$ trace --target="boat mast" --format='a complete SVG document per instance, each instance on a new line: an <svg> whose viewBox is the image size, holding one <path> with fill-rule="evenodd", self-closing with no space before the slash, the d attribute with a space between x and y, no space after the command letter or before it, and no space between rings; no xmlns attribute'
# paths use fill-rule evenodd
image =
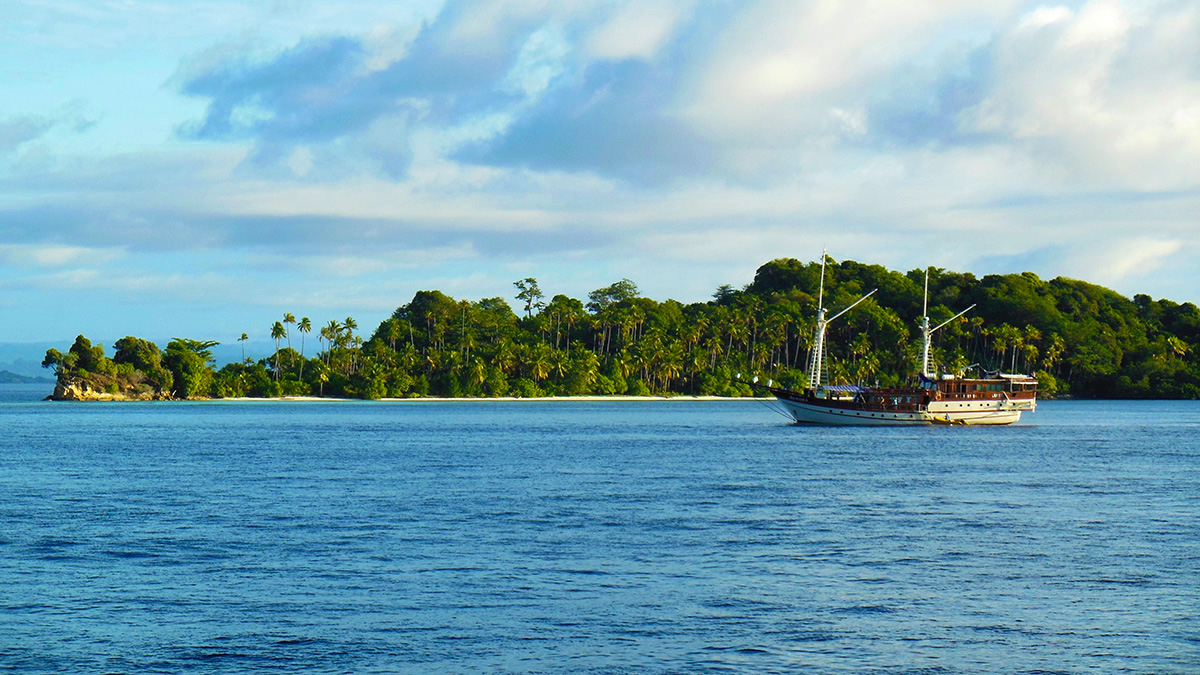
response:
<svg viewBox="0 0 1200 675"><path fill-rule="evenodd" d="M823 305L823 287L826 253L823 249L817 319L809 368L809 375L808 388L814 390L823 384L823 358L825 350L825 338L827 325L874 294L879 289L875 289L863 296L830 319L825 318L826 310Z"/></svg>
<svg viewBox="0 0 1200 675"><path fill-rule="evenodd" d="M924 294L922 321L922 334L923 338L921 372L922 376L927 378L931 377L929 370L929 355L932 331L929 330L928 306L928 290L929 268L927 267L925 271Z"/></svg>
<svg viewBox="0 0 1200 675"><path fill-rule="evenodd" d="M826 328L825 309L823 305L823 288L825 265L827 254L827 250L823 248L821 264L821 273L819 287L818 311L809 368L809 375L808 388L814 390L821 384L823 363L824 343Z"/></svg>
<svg viewBox="0 0 1200 675"><path fill-rule="evenodd" d="M929 369L929 355L933 333L965 314L977 305L973 304L950 319L934 328L930 329L928 313L928 290L929 268L927 267L925 274L924 298L922 322L922 334L923 338L921 372L922 376L931 380L934 376Z"/></svg>

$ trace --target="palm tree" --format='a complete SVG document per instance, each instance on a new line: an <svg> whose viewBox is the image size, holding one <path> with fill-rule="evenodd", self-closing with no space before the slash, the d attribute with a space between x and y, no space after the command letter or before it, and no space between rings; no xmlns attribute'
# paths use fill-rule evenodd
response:
<svg viewBox="0 0 1200 675"><path fill-rule="evenodd" d="M528 358L527 364L530 369L530 373L533 377L535 382L539 382L544 379L549 375L552 366L551 359L551 350L543 343L539 342L531 348Z"/></svg>
<svg viewBox="0 0 1200 675"><path fill-rule="evenodd" d="M483 385L487 378L487 369L485 363L479 357L475 357L470 363L469 375L470 383L477 389Z"/></svg>
<svg viewBox="0 0 1200 675"><path fill-rule="evenodd" d="M495 351L492 358L492 364L507 374L512 372L512 368L516 364L517 358L514 348L513 342L507 337L503 337L497 344Z"/></svg>
<svg viewBox="0 0 1200 675"><path fill-rule="evenodd" d="M388 340L390 346L394 351L396 341L400 336L401 328L399 320L394 318L389 318L384 325L383 337Z"/></svg>
<svg viewBox="0 0 1200 675"><path fill-rule="evenodd" d="M334 349L341 340L341 336L342 326L335 320L330 320L328 324L322 328L321 332L325 337L328 343L328 347L326 355L327 364L332 368L332 361Z"/></svg>
<svg viewBox="0 0 1200 675"><path fill-rule="evenodd" d="M275 340L276 346L274 375L276 380L279 380L280 358L280 341L286 336L286 331L281 322L277 321L273 325L271 331L271 337Z"/></svg>
<svg viewBox="0 0 1200 675"><path fill-rule="evenodd" d="M584 395L591 392L600 374L599 360L595 354L586 350L577 350L578 357L571 361L569 376L567 382L569 395Z"/></svg>
<svg viewBox="0 0 1200 675"><path fill-rule="evenodd" d="M318 337L319 343L322 343L323 348L326 341L330 341L330 349L332 345L332 335L328 326L322 326L319 331L319 335ZM318 359L319 361L322 355L319 352Z"/></svg>
<svg viewBox="0 0 1200 675"><path fill-rule="evenodd" d="M719 335L712 335L706 339L704 345L709 355L708 370L710 371L714 369L716 365L716 361L718 356L723 354Z"/></svg>
<svg viewBox="0 0 1200 675"><path fill-rule="evenodd" d="M302 317L297 326L302 335L302 346L300 354L301 358L300 363L300 379L303 380L304 353L305 335L312 330L312 323L308 317Z"/></svg>
<svg viewBox="0 0 1200 675"><path fill-rule="evenodd" d="M319 383L319 396L323 396L323 386L329 379L329 368L318 360L316 367L317 367L317 379Z"/></svg>
<svg viewBox="0 0 1200 675"><path fill-rule="evenodd" d="M683 346L680 342L672 340L661 350L657 366L657 373L662 383L664 392L670 391L671 382L680 376L683 372L685 355Z"/></svg>
<svg viewBox="0 0 1200 675"><path fill-rule="evenodd" d="M284 316L283 323L288 325L292 325L296 323L295 317L292 313L288 312ZM287 332L287 337L289 348L291 350L290 335L290 331Z"/></svg>
<svg viewBox="0 0 1200 675"><path fill-rule="evenodd" d="M1066 347L1065 342L1057 333L1051 334L1050 343L1042 360L1043 367L1048 370L1054 368ZM1060 372L1056 367L1054 373Z"/></svg>
<svg viewBox="0 0 1200 675"><path fill-rule="evenodd" d="M633 372L635 368L634 357L626 348L622 348L614 357L613 362L618 372L622 378L628 378Z"/></svg>
<svg viewBox="0 0 1200 675"><path fill-rule="evenodd" d="M1172 360L1185 357L1191 351L1191 347L1184 341L1176 336L1169 336L1166 341L1171 353Z"/></svg>
<svg viewBox="0 0 1200 675"><path fill-rule="evenodd" d="M246 341L249 339L247 334L243 332L237 340L241 343L242 357L242 363L245 364L246 362L244 343Z"/></svg>
<svg viewBox="0 0 1200 675"><path fill-rule="evenodd" d="M1024 330L1022 349L1023 355L1025 359L1025 367L1032 372L1033 368L1030 363L1036 360L1040 351L1036 344L1041 342L1043 337L1041 331L1032 325L1027 325Z"/></svg>
<svg viewBox="0 0 1200 675"><path fill-rule="evenodd" d="M560 381L564 378L570 365L570 361L564 352L555 350L551 352L550 361L551 372L557 375Z"/></svg>

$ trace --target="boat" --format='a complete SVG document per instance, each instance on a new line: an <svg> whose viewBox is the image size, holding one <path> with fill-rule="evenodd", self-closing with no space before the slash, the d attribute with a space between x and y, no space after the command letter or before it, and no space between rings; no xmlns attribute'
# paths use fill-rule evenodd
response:
<svg viewBox="0 0 1200 675"><path fill-rule="evenodd" d="M825 367L826 333L828 325L876 292L872 291L827 320L823 299L825 258L823 254L817 318L806 388L796 390L754 383L754 387L771 393L790 417L801 424L850 425L878 426L883 425L1003 425L1019 421L1023 412L1034 412L1036 408L1037 380L1029 375L983 371L971 378L964 373L932 373L930 367L929 356L933 334L975 307L969 307L942 324L931 328L928 313L928 270L925 282L925 300L921 327L922 343L920 370L912 385L892 387L829 384Z"/></svg>

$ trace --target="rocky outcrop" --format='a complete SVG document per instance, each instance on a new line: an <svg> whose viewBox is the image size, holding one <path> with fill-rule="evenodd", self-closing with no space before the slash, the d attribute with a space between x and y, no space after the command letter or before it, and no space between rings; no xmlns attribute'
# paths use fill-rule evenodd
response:
<svg viewBox="0 0 1200 675"><path fill-rule="evenodd" d="M64 401L140 401L167 400L171 398L169 394L165 393L144 385L134 386L130 385L122 386L111 382L101 387L96 387L92 383L78 379L68 380L59 379L53 393L47 398L51 400Z"/></svg>

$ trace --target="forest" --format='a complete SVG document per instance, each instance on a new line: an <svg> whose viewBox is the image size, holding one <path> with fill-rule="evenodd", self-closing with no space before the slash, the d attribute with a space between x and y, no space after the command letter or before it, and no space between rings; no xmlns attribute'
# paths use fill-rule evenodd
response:
<svg viewBox="0 0 1200 675"><path fill-rule="evenodd" d="M349 317L320 325L286 312L267 329L276 346L271 357L216 366L210 354L214 341L174 338L165 347L131 336L115 341L111 358L81 334L65 353L49 349L42 366L53 368L59 382L111 394L158 398L317 396L367 398L622 395L751 395L744 381L755 376L794 388L803 385L817 311L821 263L784 258L763 264L746 287L719 286L709 302L686 304L642 298L635 283L627 278L589 293L586 301L559 294L547 299L534 277L514 281L516 309L503 297L459 301L436 290L420 291L367 334ZM1031 273L983 276L931 268L928 272L930 322L937 326L973 304L974 308L935 334L931 360L942 372L962 374L973 368L1035 374L1042 397L1200 399L1200 310L1194 305L1136 295L1131 299L1098 285L1061 277L1046 281ZM831 383L896 385L912 380L917 370L926 269L898 272L879 266L826 258L823 301L831 317L874 288L878 292L830 325L826 360Z"/></svg>

